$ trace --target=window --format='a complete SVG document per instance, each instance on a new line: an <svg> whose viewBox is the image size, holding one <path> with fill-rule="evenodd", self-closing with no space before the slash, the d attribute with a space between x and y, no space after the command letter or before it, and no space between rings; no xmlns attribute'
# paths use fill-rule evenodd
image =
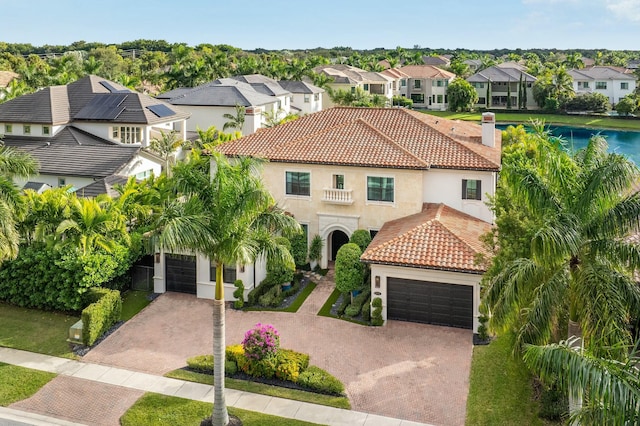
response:
<svg viewBox="0 0 640 426"><path fill-rule="evenodd" d="M379 177L367 176L367 201L394 202L394 178L388 177Z"/></svg>
<svg viewBox="0 0 640 426"><path fill-rule="evenodd" d="M43 126L42 131L43 135L50 135L50 127L48 126Z"/></svg>
<svg viewBox="0 0 640 426"><path fill-rule="evenodd" d="M29 125L23 125L23 134L27 135L31 134L31 126Z"/></svg>
<svg viewBox="0 0 640 426"><path fill-rule="evenodd" d="M620 85L620 89L623 90L628 90L629 88L629 83L627 82L621 82Z"/></svg>
<svg viewBox="0 0 640 426"><path fill-rule="evenodd" d="M314 101L316 101L316 102L320 100L320 95L319 93L315 93L314 96Z"/></svg>
<svg viewBox="0 0 640 426"><path fill-rule="evenodd" d="M439 104L443 103L443 95L439 94L437 96L437 103Z"/></svg>
<svg viewBox="0 0 640 426"><path fill-rule="evenodd" d="M596 81L595 86L596 89L605 90L607 89L607 82Z"/></svg>
<svg viewBox="0 0 640 426"><path fill-rule="evenodd" d="M144 180L145 179L153 175L153 171L152 169L148 169L135 175L136 179Z"/></svg>
<svg viewBox="0 0 640 426"><path fill-rule="evenodd" d="M484 83L482 82L473 82L472 85L475 88L484 88Z"/></svg>
<svg viewBox="0 0 640 426"><path fill-rule="evenodd" d="M286 194L289 195L310 196L310 173L306 172L292 172L286 171Z"/></svg>
<svg viewBox="0 0 640 426"><path fill-rule="evenodd" d="M416 89L420 89L421 87L421 80L416 80L418 79L414 80L414 88Z"/></svg>
<svg viewBox="0 0 640 426"><path fill-rule="evenodd" d="M66 179L64 178L58 178L58 187L64 187L66 184Z"/></svg>
<svg viewBox="0 0 640 426"><path fill-rule="evenodd" d="M225 265L223 269L223 283L233 283L237 280L237 275L236 266L229 266ZM216 280L216 263L212 262L210 264L210 281L215 282Z"/></svg>
<svg viewBox="0 0 640 426"><path fill-rule="evenodd" d="M583 82L578 82L578 88L588 89L589 87L589 82L585 82L587 81Z"/></svg>
<svg viewBox="0 0 640 426"><path fill-rule="evenodd" d="M477 200L482 200L481 194L482 196L481 189L481 180L468 180L464 179L462 182L462 199Z"/></svg>
<svg viewBox="0 0 640 426"><path fill-rule="evenodd" d="M122 143L129 144L138 143L142 143L142 132L140 127L127 127L124 126L120 127L113 127L112 132L112 138L118 140Z"/></svg>
<svg viewBox="0 0 640 426"><path fill-rule="evenodd" d="M276 106L276 110L278 111L280 110L282 106L282 102L279 100L278 99Z"/></svg>
<svg viewBox="0 0 640 426"><path fill-rule="evenodd" d="M365 84L364 83L363 88L365 91L369 91L369 84Z"/></svg>
<svg viewBox="0 0 640 426"><path fill-rule="evenodd" d="M304 238L305 239L303 240L308 242L308 234L309 236L308 227L309 227L308 224L300 224Z"/></svg>
<svg viewBox="0 0 640 426"><path fill-rule="evenodd" d="M336 189L344 189L344 175L333 175L333 188Z"/></svg>
<svg viewBox="0 0 640 426"><path fill-rule="evenodd" d="M444 81L442 80L434 80L433 83L434 83L433 86L439 87L443 87L444 85Z"/></svg>
<svg viewBox="0 0 640 426"><path fill-rule="evenodd" d="M418 94L411 94L411 98L414 103L424 104L424 94L420 93Z"/></svg>
<svg viewBox="0 0 640 426"><path fill-rule="evenodd" d="M356 89L355 87L351 87L351 93L354 94L355 94L356 90Z"/></svg>
<svg viewBox="0 0 640 426"><path fill-rule="evenodd" d="M5 124L5 133L12 133L12 125L10 124Z"/></svg>
<svg viewBox="0 0 640 426"><path fill-rule="evenodd" d="M406 79L402 79L400 82L401 87L406 87L407 83Z"/></svg>
<svg viewBox="0 0 640 426"><path fill-rule="evenodd" d="M310 96L309 94L305 94L304 97L304 103L309 103L310 101Z"/></svg>
<svg viewBox="0 0 640 426"><path fill-rule="evenodd" d="M478 100L477 104L486 104L486 98L484 97L479 97Z"/></svg>

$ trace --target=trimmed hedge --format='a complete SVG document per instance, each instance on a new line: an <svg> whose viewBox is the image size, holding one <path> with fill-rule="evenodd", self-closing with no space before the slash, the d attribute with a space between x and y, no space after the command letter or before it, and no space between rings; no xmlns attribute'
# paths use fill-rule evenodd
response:
<svg viewBox="0 0 640 426"><path fill-rule="evenodd" d="M371 301L370 296L362 306L362 311L361 309L362 317L363 321L370 321L371 317L370 313L371 311Z"/></svg>
<svg viewBox="0 0 640 426"><path fill-rule="evenodd" d="M89 290L85 298L90 304L83 310L81 315L83 326L82 340L84 345L89 346L93 345L97 339L110 329L112 326L120 320L122 309L122 301L119 291L99 288L94 288Z"/></svg>
<svg viewBox="0 0 640 426"><path fill-rule="evenodd" d="M382 302L381 298L377 297L372 300L371 305L373 309L371 313L371 324L375 326L381 326L384 322L382 316Z"/></svg>
<svg viewBox="0 0 640 426"><path fill-rule="evenodd" d="M242 280L237 279L234 283L235 288L237 289L233 292L233 296L237 299L234 302L234 307L237 309L241 309L244 305L244 285Z"/></svg>
<svg viewBox="0 0 640 426"><path fill-rule="evenodd" d="M344 385L336 378L321 368L315 366L310 366L298 376L298 384L304 387L319 393L342 396L344 393Z"/></svg>
<svg viewBox="0 0 640 426"><path fill-rule="evenodd" d="M214 370L214 360L213 355L199 355L187 359L187 365L190 369L200 373L207 374L213 374ZM235 361L229 360L228 353L227 351L227 359L225 359L225 375L234 375L237 371L237 366Z"/></svg>
<svg viewBox="0 0 640 426"><path fill-rule="evenodd" d="M345 310L345 315L350 317L354 317L359 315L362 310L364 302L368 300L371 294L370 289L366 289L356 297L355 297L353 301Z"/></svg>
<svg viewBox="0 0 640 426"><path fill-rule="evenodd" d="M271 289L273 285L265 280L256 287L249 292L247 296L247 303L250 305L256 305L260 297L265 294Z"/></svg>

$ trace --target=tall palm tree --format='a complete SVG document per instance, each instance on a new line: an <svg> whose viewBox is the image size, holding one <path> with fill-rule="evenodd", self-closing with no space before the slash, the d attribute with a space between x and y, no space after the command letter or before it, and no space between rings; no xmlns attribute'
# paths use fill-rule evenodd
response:
<svg viewBox="0 0 640 426"><path fill-rule="evenodd" d="M235 109L235 115L228 113L223 114L223 117L229 121L225 122L223 126L223 130L227 131L226 130L230 128L234 128L241 132L242 132L245 121L245 107L239 104L236 104Z"/></svg>
<svg viewBox="0 0 640 426"><path fill-rule="evenodd" d="M179 139L176 131L166 132L160 129L160 137L154 137L150 142L149 149L159 155L164 160L163 171L168 175L170 175L170 169L172 160L175 160L173 153L184 144L184 141Z"/></svg>
<svg viewBox="0 0 640 426"><path fill-rule="evenodd" d="M587 351L576 350L575 338L560 343L543 346L527 346L524 355L524 361L529 368L538 373L543 380L553 381L566 391L574 393L573 398L578 398L586 390L586 397L581 408L572 414L571 424L598 425L637 425L640 421L640 358L634 356L623 362L614 359L595 357ZM637 344L632 353L637 354Z"/></svg>
<svg viewBox="0 0 640 426"><path fill-rule="evenodd" d="M257 171L259 163L252 159L240 158L231 163L221 154L214 152L211 157L201 155L194 150L188 162L179 164L174 169L173 180L178 198L169 203L159 212L157 220L157 231L151 235L157 246L166 250L187 249L206 254L217 265L216 272L215 298L213 308L214 402L212 422L216 426L225 426L229 421L224 392L225 329L223 269L225 264L245 264L253 262L261 253L270 258L284 258L292 260L287 249L277 244L274 236L279 233L290 235L300 229L292 217L284 214L264 187Z"/></svg>
<svg viewBox="0 0 640 426"><path fill-rule="evenodd" d="M640 179L638 168L624 156L607 153L607 142L599 135L591 139L586 148L570 156L549 141L548 135L539 134L534 160L504 158L501 184L507 187L511 194L513 205L531 219L534 229L528 256L509 259L488 283L485 300L492 312L491 325L500 331L516 327L518 343L546 344L550 342L563 318L570 319L570 334L582 334L586 348L596 355L607 354L615 358L624 358L626 353L622 346L632 343L628 325L632 312L640 312L640 289L630 273L640 267L640 247L626 238L640 231L640 194L631 190Z"/></svg>
<svg viewBox="0 0 640 426"><path fill-rule="evenodd" d="M17 225L19 218L24 214L24 202L16 186L13 181L14 178L26 178L37 173L39 166L37 161L29 155L0 145L0 263L4 260L15 258L18 252L19 238L19 233L17 229Z"/></svg>

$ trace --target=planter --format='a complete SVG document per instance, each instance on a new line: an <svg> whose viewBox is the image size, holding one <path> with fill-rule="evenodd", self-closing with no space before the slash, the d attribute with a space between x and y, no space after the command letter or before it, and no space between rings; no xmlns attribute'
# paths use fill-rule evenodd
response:
<svg viewBox="0 0 640 426"><path fill-rule="evenodd" d="M353 290L352 293L352 297L357 297L361 292L362 294L362 290Z"/></svg>
<svg viewBox="0 0 640 426"><path fill-rule="evenodd" d="M292 284L290 281L289 283L285 283L281 285L282 287L282 291L286 291L290 289L291 289L292 285Z"/></svg>
<svg viewBox="0 0 640 426"><path fill-rule="evenodd" d="M315 260L310 260L310 263L309 261L311 271L314 271L318 264L319 263Z"/></svg>

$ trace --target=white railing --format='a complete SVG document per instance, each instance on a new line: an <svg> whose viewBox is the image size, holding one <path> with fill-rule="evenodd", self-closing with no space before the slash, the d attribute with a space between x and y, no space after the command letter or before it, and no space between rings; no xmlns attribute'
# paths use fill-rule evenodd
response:
<svg viewBox="0 0 640 426"><path fill-rule="evenodd" d="M324 188L324 191L322 201L325 202L335 204L353 204L352 194L352 190L338 189L330 189Z"/></svg>

